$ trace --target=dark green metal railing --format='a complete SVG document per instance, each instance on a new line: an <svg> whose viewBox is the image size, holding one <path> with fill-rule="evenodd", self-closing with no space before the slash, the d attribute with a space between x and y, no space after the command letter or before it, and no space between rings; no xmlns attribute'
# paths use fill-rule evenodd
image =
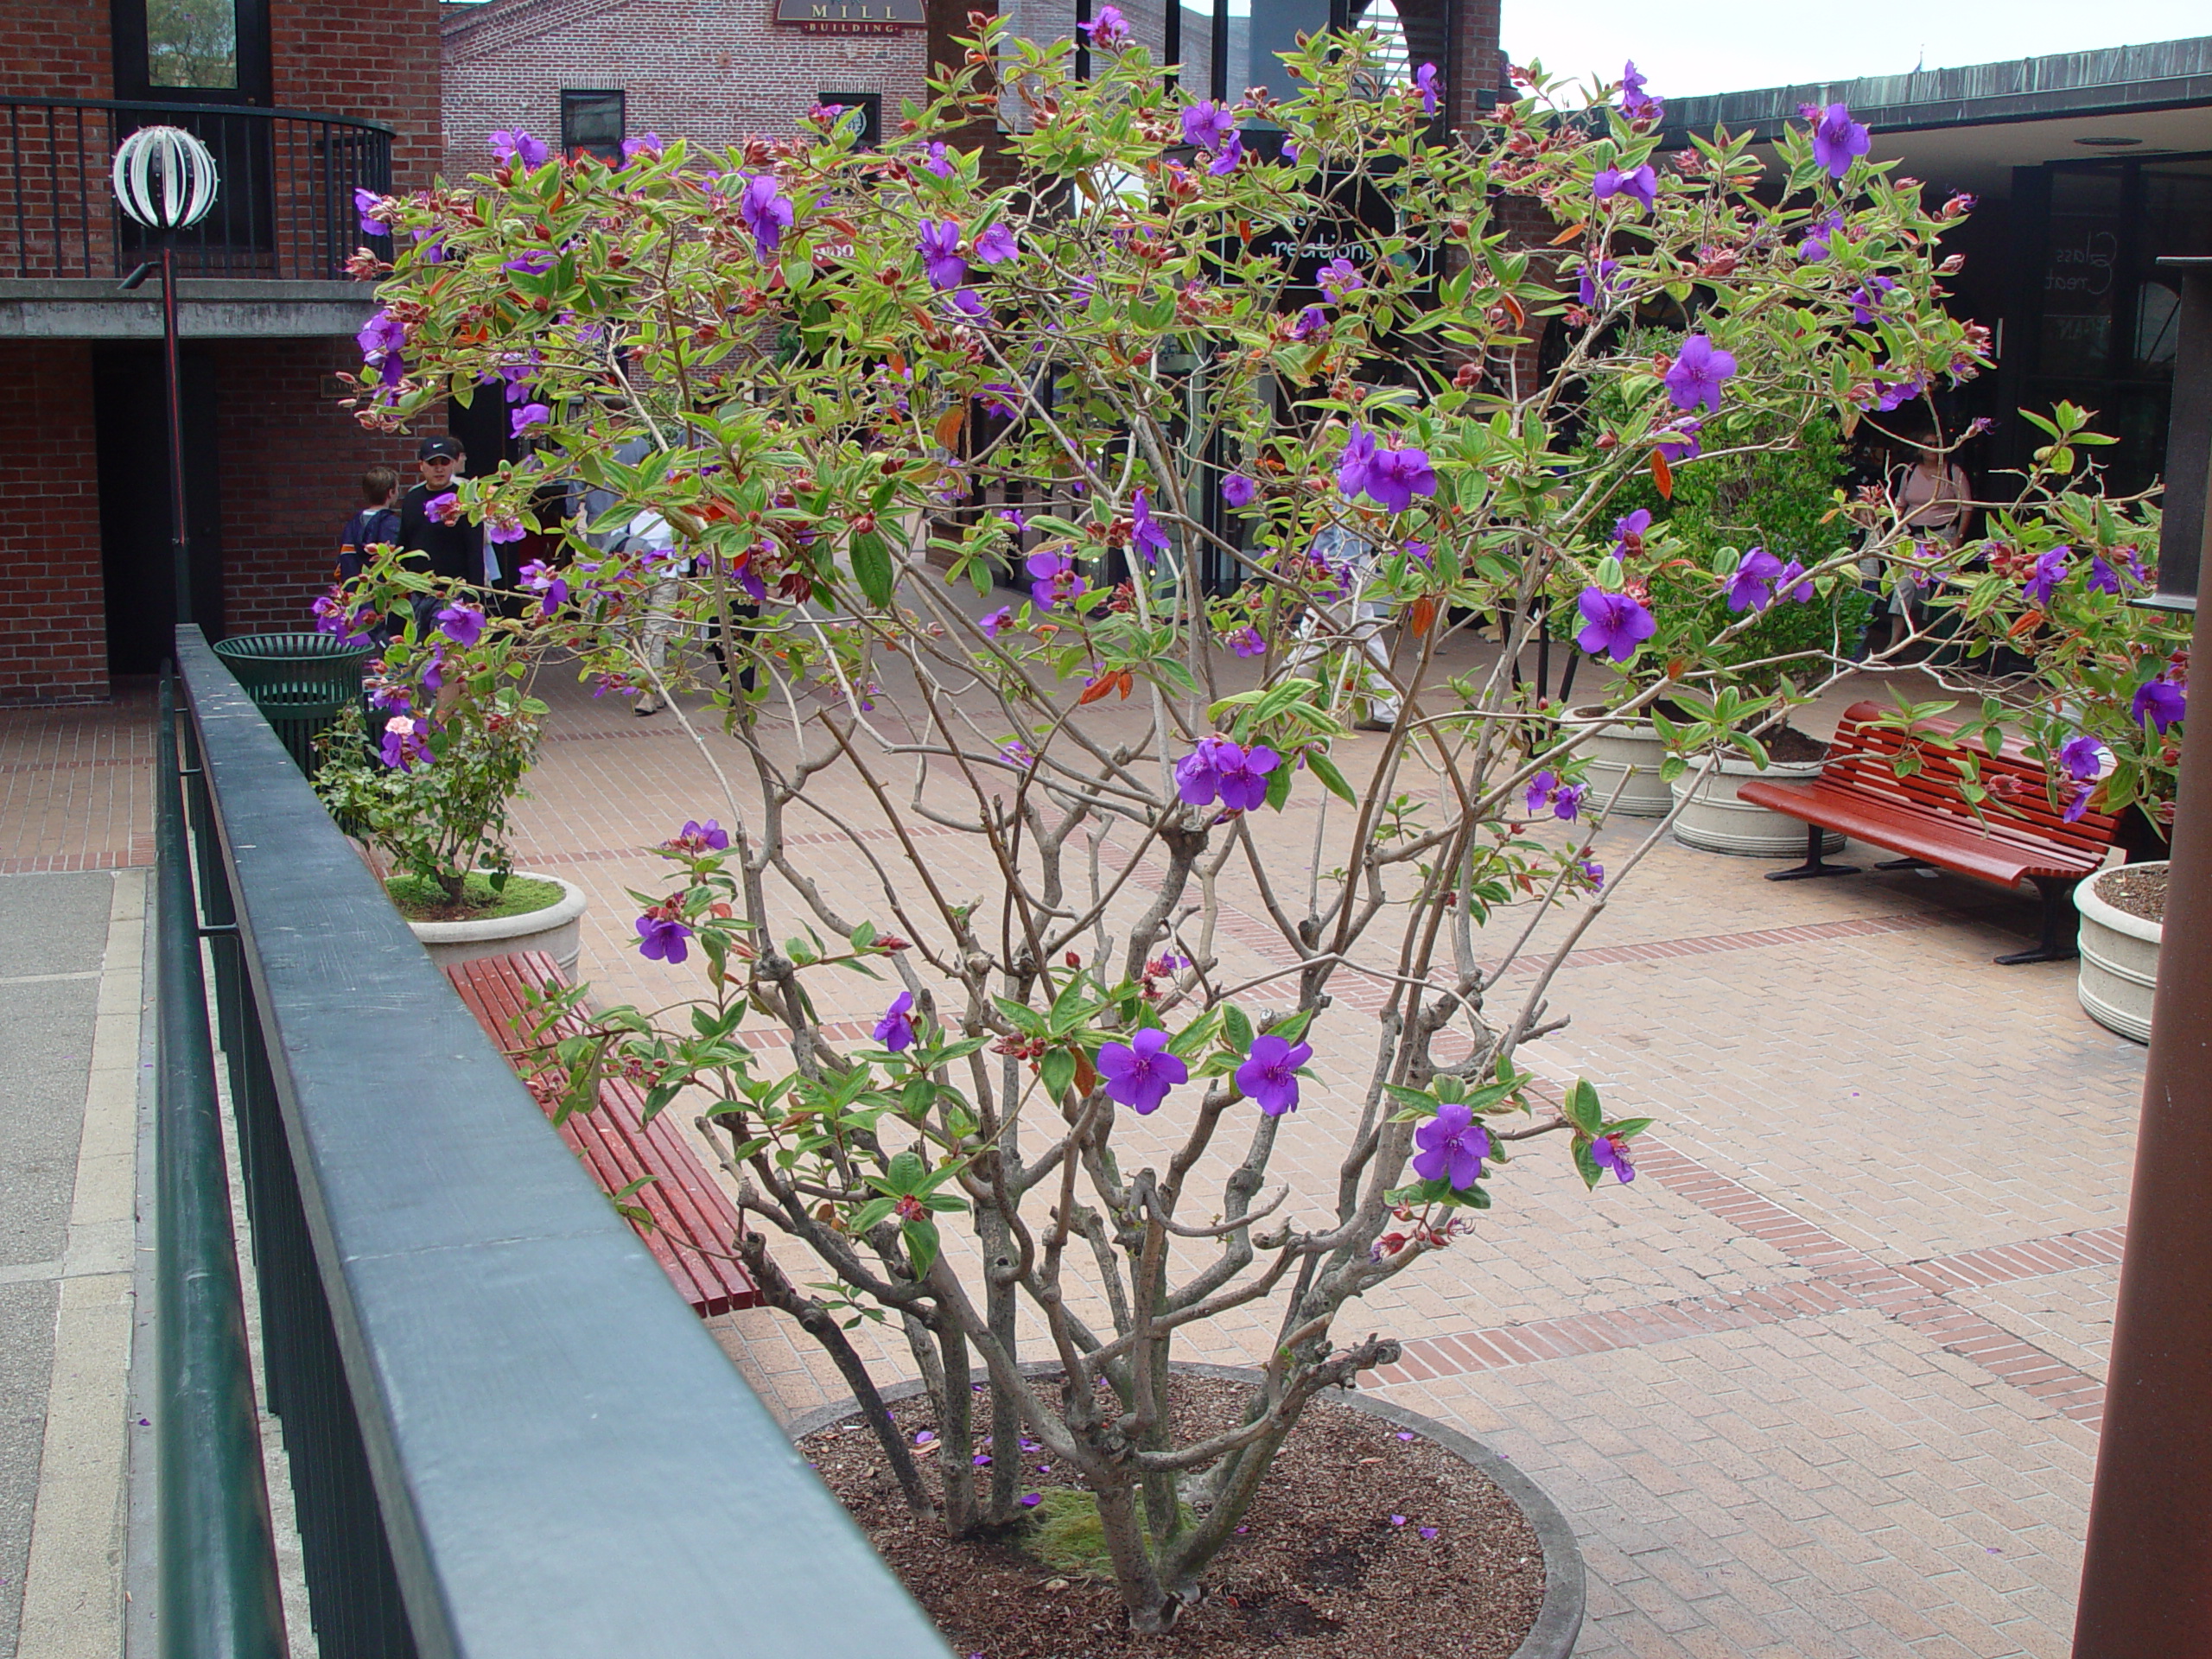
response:
<svg viewBox="0 0 2212 1659"><path fill-rule="evenodd" d="M162 702L161 835L164 1341L178 1344L175 1370L165 1371L162 1609L166 1659L271 1659L282 1650L198 950L207 938L262 1317L263 1400L282 1421L315 1639L323 1659L948 1659L942 1640L811 1472L425 956L248 695L189 626L178 631L178 713ZM168 1169L172 1089L177 1166Z"/></svg>

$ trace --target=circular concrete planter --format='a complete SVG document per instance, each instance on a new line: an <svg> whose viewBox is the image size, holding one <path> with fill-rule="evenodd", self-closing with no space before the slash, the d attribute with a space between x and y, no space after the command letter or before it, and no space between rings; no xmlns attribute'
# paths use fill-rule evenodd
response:
<svg viewBox="0 0 2212 1659"><path fill-rule="evenodd" d="M1332 1396L1340 1402L1423 1436L1484 1473L1519 1508L1539 1539L1545 1562L1546 1590L1536 1619L1510 1659L1570 1659L1585 1617L1586 1573L1573 1526L1548 1496L1522 1471L1469 1436L1438 1421L1352 1389ZM856 1402L817 1408L786 1425L786 1434L794 1443L859 1413ZM1257 1370L1175 1361L1173 1370L1250 1385L1263 1380ZM918 1380L881 1390L886 1404L895 1407L925 1392ZM1033 1376L1058 1376L1061 1368L1047 1361L1023 1365L1024 1372Z"/></svg>
<svg viewBox="0 0 2212 1659"><path fill-rule="evenodd" d="M1613 813L1635 817L1663 817L1671 808L1671 796L1660 770L1666 749L1649 719L1611 720L1601 707L1586 707L1568 711L1567 723L1597 728L1579 751L1590 759L1586 775L1591 802L1601 806L1611 801Z"/></svg>
<svg viewBox="0 0 2212 1659"><path fill-rule="evenodd" d="M1736 792L1742 781L1758 779L1785 782L1817 778L1823 761L1771 762L1763 769L1744 756L1722 756L1711 773L1703 773L1702 761L1692 761L1691 770L1669 785L1675 799L1686 801L1672 830L1676 840L1697 849L1741 856L1767 858L1802 857L1807 845L1807 827L1802 821L1738 799ZM1846 838L1829 831L1821 838L1823 853L1840 852Z"/></svg>
<svg viewBox="0 0 2212 1659"><path fill-rule="evenodd" d="M546 873L518 870L515 874L556 883L563 889L563 898L545 908L512 916L460 922L411 921L407 925L440 969L483 957L540 950L553 956L564 977L573 982L580 953L580 919L588 902L582 889L562 878Z"/></svg>
<svg viewBox="0 0 2212 1659"><path fill-rule="evenodd" d="M2162 924L2146 921L2102 899L2096 889L2112 871L2084 880L2075 888L2075 902L2081 913L2077 999L2090 1017L2109 1030L2141 1044L2149 1042ZM2153 865L2120 866L2139 871Z"/></svg>

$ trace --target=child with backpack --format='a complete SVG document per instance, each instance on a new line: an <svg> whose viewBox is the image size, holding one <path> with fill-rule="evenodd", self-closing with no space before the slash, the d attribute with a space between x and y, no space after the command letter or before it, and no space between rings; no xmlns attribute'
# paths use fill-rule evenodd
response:
<svg viewBox="0 0 2212 1659"><path fill-rule="evenodd" d="M342 534L337 567L339 582L348 582L359 575L374 547L384 544L397 544L400 539L400 517L396 505L399 485L398 474L393 467L381 465L369 467L361 478L362 506L348 521Z"/></svg>

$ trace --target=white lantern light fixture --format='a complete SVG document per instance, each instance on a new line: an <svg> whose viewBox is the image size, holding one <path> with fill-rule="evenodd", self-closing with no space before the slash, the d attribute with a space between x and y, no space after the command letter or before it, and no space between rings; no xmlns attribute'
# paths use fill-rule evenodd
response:
<svg viewBox="0 0 2212 1659"><path fill-rule="evenodd" d="M188 228L205 218L215 201L219 179L215 158L206 144L194 134L175 126L158 125L142 128L130 135L116 150L111 170L112 188L121 207L134 221L150 229L167 232Z"/></svg>

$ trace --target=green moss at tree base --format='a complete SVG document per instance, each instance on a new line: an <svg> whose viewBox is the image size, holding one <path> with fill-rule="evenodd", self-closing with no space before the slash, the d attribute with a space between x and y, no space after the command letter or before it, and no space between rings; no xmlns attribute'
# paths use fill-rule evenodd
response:
<svg viewBox="0 0 2212 1659"><path fill-rule="evenodd" d="M500 892L493 893L489 875L479 873L467 876L461 904L451 904L438 884L423 877L404 876L388 879L385 886L396 906L410 921L453 921L492 919L526 914L557 905L564 892L556 881L517 874L510 877Z"/></svg>

